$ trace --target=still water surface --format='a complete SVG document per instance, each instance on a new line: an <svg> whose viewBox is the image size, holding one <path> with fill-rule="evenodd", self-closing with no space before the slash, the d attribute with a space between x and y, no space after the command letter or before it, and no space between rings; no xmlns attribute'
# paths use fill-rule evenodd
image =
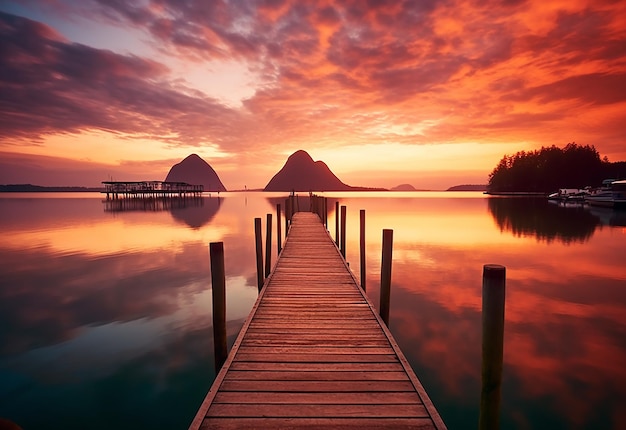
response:
<svg viewBox="0 0 626 430"><path fill-rule="evenodd" d="M100 194L0 194L0 417L11 419L26 429L186 429L214 378L208 243L224 241L227 279L227 314L229 342L233 342L256 297L253 219L273 212L284 194L247 192L216 195L187 203L118 205L103 202ZM502 409L502 429L618 429L626 427L626 213L555 205L541 200L489 198L479 193L329 193L329 229L334 238L334 200L348 207L347 260L359 276L359 209L367 210L367 295L378 305L382 228L394 229L394 243L390 329L450 429L476 428L480 395L481 277L483 264L496 263L508 267Z"/></svg>

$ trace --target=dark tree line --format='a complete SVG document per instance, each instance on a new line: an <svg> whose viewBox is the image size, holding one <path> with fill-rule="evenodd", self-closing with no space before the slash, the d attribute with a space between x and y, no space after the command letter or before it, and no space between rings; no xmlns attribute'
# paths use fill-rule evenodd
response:
<svg viewBox="0 0 626 430"><path fill-rule="evenodd" d="M519 192L523 191L548 193L563 188L582 188L586 186L599 186L603 179L613 178L618 179L626 175L626 162L610 163L606 157L602 159L594 146L587 145L583 146L572 142L561 148L555 146L547 147L532 151L521 151L511 156L505 155L489 175L488 191L493 192Z"/></svg>

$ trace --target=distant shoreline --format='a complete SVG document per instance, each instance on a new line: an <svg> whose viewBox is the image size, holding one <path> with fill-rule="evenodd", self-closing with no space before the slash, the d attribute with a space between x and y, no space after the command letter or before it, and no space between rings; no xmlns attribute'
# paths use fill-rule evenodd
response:
<svg viewBox="0 0 626 430"><path fill-rule="evenodd" d="M106 190L101 187L91 187L69 186L41 186L29 184L10 184L6 185L0 185L0 192L16 193L21 192L102 192Z"/></svg>
<svg viewBox="0 0 626 430"><path fill-rule="evenodd" d="M105 188L101 187L63 186L44 186L29 184L8 184L4 185L0 184L0 193L25 193L48 192L74 192L79 193L96 192L101 193L105 192ZM382 188L357 187L347 190L315 190L312 192L322 192L326 193L339 192L387 192L391 193L410 192L436 192L459 191L484 191L484 194L501 195L545 195L541 193L489 193L481 189L475 189L474 187L460 186L456 186L443 190L425 189L403 190L398 190ZM277 192L275 191L266 191L262 188L256 188L252 189L243 189L227 190L224 192ZM295 191L298 193L307 193L310 191ZM205 191L205 193L213 193L217 191ZM287 193L292 191L281 191Z"/></svg>
<svg viewBox="0 0 626 430"><path fill-rule="evenodd" d="M541 192L490 192L486 191L482 194L498 196L510 196L531 197L543 197L547 196L547 193Z"/></svg>

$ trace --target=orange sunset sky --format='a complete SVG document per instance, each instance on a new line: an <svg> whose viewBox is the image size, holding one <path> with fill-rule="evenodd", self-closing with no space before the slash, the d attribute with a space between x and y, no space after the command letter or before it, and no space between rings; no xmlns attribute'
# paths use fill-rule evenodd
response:
<svg viewBox="0 0 626 430"><path fill-rule="evenodd" d="M384 187L410 183L418 188L443 189L461 183L487 183L487 176L504 154L573 142L593 146L611 161L626 161L626 2L617 0L431 0L409 1L362 0L342 1L264 0L181 1L177 0L0 0L0 184L20 183L97 186L104 180L163 180L172 165L195 152L213 166L228 189L263 188L295 150L304 149L316 160L322 160L348 185Z"/></svg>

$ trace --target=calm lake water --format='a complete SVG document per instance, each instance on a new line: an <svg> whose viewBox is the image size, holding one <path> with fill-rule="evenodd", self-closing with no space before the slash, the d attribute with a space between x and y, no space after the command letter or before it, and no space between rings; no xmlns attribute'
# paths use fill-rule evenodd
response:
<svg viewBox="0 0 626 430"><path fill-rule="evenodd" d="M208 243L224 241L227 279L227 313L229 341L232 345L257 296L254 248L254 218L275 212L275 206L286 194L250 192L215 195L183 205L109 205L97 194L0 194L0 416L17 422L25 429L186 429L214 379ZM502 429L626 429L626 212L560 206L542 200L490 198L478 193L423 193L325 193L329 200L329 229L334 238L334 200L348 207L347 259L359 277L359 209L367 210L367 295L378 305L382 228L394 229L394 242L390 328L449 429L477 428L480 394L482 265L494 263L507 266L507 286L502 409Z"/></svg>

